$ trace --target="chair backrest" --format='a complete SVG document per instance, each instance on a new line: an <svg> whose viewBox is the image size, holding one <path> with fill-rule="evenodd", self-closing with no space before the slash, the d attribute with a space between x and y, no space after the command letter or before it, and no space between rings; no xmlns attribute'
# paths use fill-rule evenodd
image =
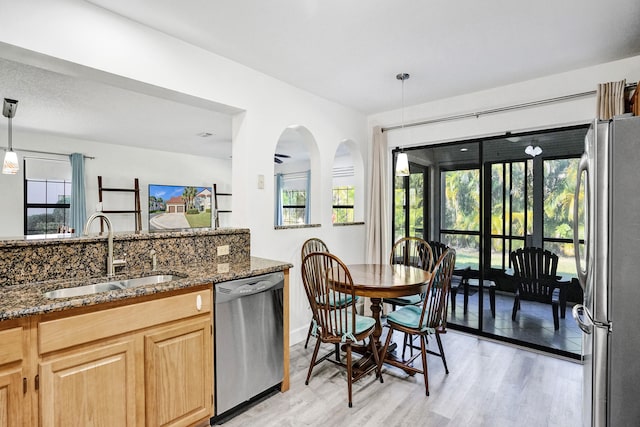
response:
<svg viewBox="0 0 640 427"><path fill-rule="evenodd" d="M429 244L423 239L416 237L403 237L394 243L390 256L390 264L401 264L416 267L430 272L433 262L433 253Z"/></svg>
<svg viewBox="0 0 640 427"><path fill-rule="evenodd" d="M449 248L443 253L434 266L424 302L420 322L427 327L442 330L446 329L446 320L451 280L455 264L456 252L454 248Z"/></svg>
<svg viewBox="0 0 640 427"><path fill-rule="evenodd" d="M302 277L305 288L314 317L318 325L318 332L321 339L325 342L339 342L344 338L349 340L348 331L356 331L356 311L353 305L356 300L351 274L348 269L340 259L334 255L327 252L313 252L305 256L302 262ZM337 308L331 304L330 296L335 294L334 290L347 295L351 295L351 300Z"/></svg>
<svg viewBox="0 0 640 427"><path fill-rule="evenodd" d="M543 302L550 302L554 288L553 284L556 280L558 260L558 256L551 252L542 248L532 247L525 247L511 252L510 257L514 273L514 277L517 282L518 289L521 298L530 299Z"/></svg>
<svg viewBox="0 0 640 427"><path fill-rule="evenodd" d="M305 256L313 252L330 252L327 246L321 239L317 238L310 238L303 243L301 250L301 260L305 259Z"/></svg>
<svg viewBox="0 0 640 427"><path fill-rule="evenodd" d="M447 245L441 242L437 241L429 241L428 243L432 250L434 267L435 266L435 262L437 262L445 251L450 248Z"/></svg>

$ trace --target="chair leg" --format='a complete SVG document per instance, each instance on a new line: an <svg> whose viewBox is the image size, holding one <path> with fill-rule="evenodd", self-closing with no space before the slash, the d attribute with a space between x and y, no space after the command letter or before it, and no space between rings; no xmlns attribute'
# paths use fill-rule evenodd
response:
<svg viewBox="0 0 640 427"><path fill-rule="evenodd" d="M512 321L515 321L516 319L516 314L520 306L519 297L520 296L515 296L513 309L512 312Z"/></svg>
<svg viewBox="0 0 640 427"><path fill-rule="evenodd" d="M351 344L347 343L346 347L347 357L347 371L348 393L348 405L351 409L352 405L352 380L353 382L352 373L352 361Z"/></svg>
<svg viewBox="0 0 640 427"><path fill-rule="evenodd" d="M337 343L335 345L335 358L337 362L340 362L340 345L341 344Z"/></svg>
<svg viewBox="0 0 640 427"><path fill-rule="evenodd" d="M463 313L466 314L467 314L468 309L469 291L469 286L468 282L465 282L464 285L464 294Z"/></svg>
<svg viewBox="0 0 640 427"><path fill-rule="evenodd" d="M492 316L494 319L496 315L495 300L495 290L493 287L489 289L490 306L492 314Z"/></svg>
<svg viewBox="0 0 640 427"><path fill-rule="evenodd" d="M457 289L452 288L450 291L451 305L451 311L454 312L456 311L456 305Z"/></svg>
<svg viewBox="0 0 640 427"><path fill-rule="evenodd" d="M306 350L311 336L312 335L313 327L313 321L311 321L308 332L306 340L304 347Z"/></svg>
<svg viewBox="0 0 640 427"><path fill-rule="evenodd" d="M402 357L403 361L405 359L406 349L406 348L408 344L408 335L406 332L404 335L403 342L403 346Z"/></svg>
<svg viewBox="0 0 640 427"><path fill-rule="evenodd" d="M405 332L404 337L403 346L402 359L405 360L406 348L408 346L410 350L410 357L413 357L413 336Z"/></svg>
<svg viewBox="0 0 640 427"><path fill-rule="evenodd" d="M450 374L447 366L446 359L440 335L437 331L435 335L440 354L441 357L443 362L446 374Z"/></svg>
<svg viewBox="0 0 640 427"><path fill-rule="evenodd" d="M557 330L559 329L558 307L558 304L553 302L552 307L554 323L554 329Z"/></svg>
<svg viewBox="0 0 640 427"><path fill-rule="evenodd" d="M389 328L389 331L384 345L380 354L385 355L388 349L391 340L393 329ZM384 356L379 358L378 365L378 369L381 373L382 364L384 359Z"/></svg>
<svg viewBox="0 0 640 427"><path fill-rule="evenodd" d="M370 337L369 340L370 345L372 354L373 354L375 363L376 363L376 376L380 379L380 383L384 382L382 377L381 370L381 355L377 352L379 351L376 347L375 343L372 337Z"/></svg>
<svg viewBox="0 0 640 427"><path fill-rule="evenodd" d="M305 385L308 385L312 372L313 368L315 364L316 360L319 350L321 342L321 340L317 338L316 342L310 365L305 383Z"/></svg>
<svg viewBox="0 0 640 427"><path fill-rule="evenodd" d="M426 354L427 356L427 348L426 335L421 335L420 337L421 343L421 347L423 371L424 380L425 384L426 396L429 396L428 374L427 359Z"/></svg>

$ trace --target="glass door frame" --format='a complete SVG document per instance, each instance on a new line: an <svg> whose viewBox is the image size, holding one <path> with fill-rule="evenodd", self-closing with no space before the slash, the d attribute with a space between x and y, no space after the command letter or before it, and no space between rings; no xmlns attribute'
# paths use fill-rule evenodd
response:
<svg viewBox="0 0 640 427"><path fill-rule="evenodd" d="M392 151L393 165L392 213L391 216L392 223L391 236L393 243L402 237L410 236L419 237L428 240L430 228L429 221L429 211L430 200L428 196L428 189L431 181L429 178L429 167L411 162L409 164L410 175L399 177L395 175L395 169L397 154L401 151L397 149ZM421 173L423 177L422 198L423 202L422 209L423 226L421 235L416 233L411 234L411 225L410 221L411 213L410 203L411 199L410 194L411 190L410 181L410 177ZM403 235L396 235L396 214L397 180L402 180L403 200L402 208L404 212L402 216L404 224L402 228Z"/></svg>

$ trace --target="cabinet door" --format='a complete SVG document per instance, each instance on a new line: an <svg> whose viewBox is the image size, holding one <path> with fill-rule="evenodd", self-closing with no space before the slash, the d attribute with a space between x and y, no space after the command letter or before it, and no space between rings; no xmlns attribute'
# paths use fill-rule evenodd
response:
<svg viewBox="0 0 640 427"><path fill-rule="evenodd" d="M22 416L23 412L22 388L22 371L20 367L0 369L0 427L20 427L24 425Z"/></svg>
<svg viewBox="0 0 640 427"><path fill-rule="evenodd" d="M24 342L24 330L22 326L8 327L0 332L0 427L20 426L27 425L23 417L27 414L29 405L27 397L23 392L23 386L25 355L23 346Z"/></svg>
<svg viewBox="0 0 640 427"><path fill-rule="evenodd" d="M107 343L97 347L79 349L40 363L40 426L134 426L136 422L135 347L133 339Z"/></svg>
<svg viewBox="0 0 640 427"><path fill-rule="evenodd" d="M146 426L187 426L212 416L212 370L213 366L212 349L211 318L209 314L196 319L179 321L165 327L156 328L145 334L145 380Z"/></svg>

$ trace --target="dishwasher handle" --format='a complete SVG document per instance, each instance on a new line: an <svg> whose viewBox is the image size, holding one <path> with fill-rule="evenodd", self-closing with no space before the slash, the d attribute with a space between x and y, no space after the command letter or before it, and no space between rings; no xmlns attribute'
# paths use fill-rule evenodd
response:
<svg viewBox="0 0 640 427"><path fill-rule="evenodd" d="M283 289L284 283L283 277L277 275L274 277L270 277L270 280L262 278L257 278L253 281L246 280L232 281L221 283L215 285L215 300L216 304L224 303L236 299L273 290Z"/></svg>
<svg viewBox="0 0 640 427"><path fill-rule="evenodd" d="M263 280L255 282L241 285L234 288L230 293L230 295L249 295L258 293L266 291L276 286L278 282L274 282L266 280Z"/></svg>

